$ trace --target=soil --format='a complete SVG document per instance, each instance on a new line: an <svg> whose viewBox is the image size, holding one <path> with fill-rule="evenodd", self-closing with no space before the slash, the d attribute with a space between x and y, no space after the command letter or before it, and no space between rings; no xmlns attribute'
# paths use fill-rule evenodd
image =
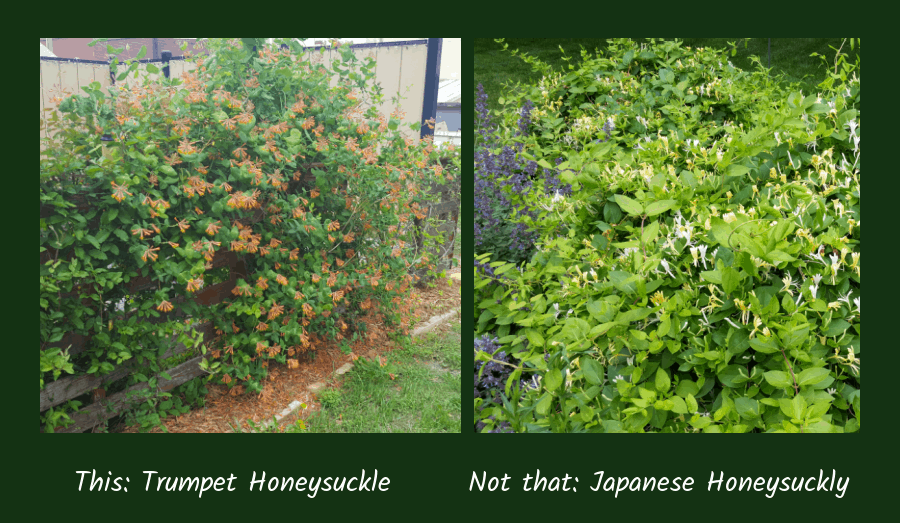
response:
<svg viewBox="0 0 900 523"><path fill-rule="evenodd" d="M401 347L390 338L392 330L398 328L386 326L379 314L370 314L358 320L366 323L367 337L352 344L351 354L344 354L335 341L320 341L315 350L315 357L301 362L299 368L290 369L285 365L272 362L261 394L246 394L240 385L229 389L224 385L207 384L209 392L205 399L205 405L180 416L163 420L170 433L217 433L250 430L248 419L257 424L269 422L294 400L307 404L307 409L296 409L295 413L280 421L281 428L296 420L298 416L304 419L321 408L316 395L309 390L311 385L321 382L330 382L336 370L359 357L373 359ZM415 289L410 300L405 305L404 318L401 328L405 334L411 332L414 325L424 323L433 317L460 307L460 280L458 276L435 280L433 287L427 285ZM110 427L111 431L131 433L139 432L139 426ZM449 271L449 275L460 272L460 268ZM159 427L150 432L162 432Z"/></svg>

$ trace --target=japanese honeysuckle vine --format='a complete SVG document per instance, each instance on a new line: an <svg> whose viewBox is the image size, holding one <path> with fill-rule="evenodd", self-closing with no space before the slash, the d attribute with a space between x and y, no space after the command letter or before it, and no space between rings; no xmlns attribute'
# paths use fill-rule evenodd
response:
<svg viewBox="0 0 900 523"><path fill-rule="evenodd" d="M500 387L501 402L484 395L476 399L475 426L487 432L502 427L519 432L854 432L860 425L860 84L856 67L848 64L820 85L821 93L805 93L764 73L739 71L718 50L685 48L678 42L653 40L642 46L621 38L610 42L606 55L584 55L580 67L560 74L529 56L521 57L546 76L536 85L521 87L504 95L507 107L529 107L527 133L512 119L522 113L508 110L506 120L494 123L492 150L512 151L505 163L555 167L572 192L549 191L534 170L515 171L497 180L508 207L531 210L496 217L529 230L536 239L528 259L506 258L502 249L476 248L474 317L477 336L488 335L505 361L517 367ZM476 355L479 362L496 360L487 350ZM528 192L514 189L531 182Z"/></svg>
<svg viewBox="0 0 900 523"><path fill-rule="evenodd" d="M389 323L397 316L414 281L409 272L435 267L429 254L433 239L416 242L416 231L427 225L432 186L452 179L459 154L401 137L399 109L389 116L377 112L384 95L373 83L375 60L357 58L348 46L340 48L330 69L318 64L315 54L290 40L268 44L262 39L209 40L210 55L193 57L196 67L179 78L124 84L135 63L106 94L96 82L84 88L85 93L60 100L60 115L47 121L54 133L41 160L41 253L41 348L72 332L89 338L88 348L73 360L77 372L102 375L131 358L150 367L130 379L155 383L159 355L176 341L204 349L203 366L217 382L259 392L270 359L294 367L319 339L343 340L359 330L355 317L381 310ZM195 299L204 289L229 279L212 262L225 254L237 256L244 266L229 299L209 307ZM42 388L48 372L71 372L56 350L42 353ZM127 296L127 305L116 307L126 297L125 282L147 276L153 285ZM217 338L202 340L195 329L203 321L213 322ZM449 153L452 159L449 169L439 159Z"/></svg>

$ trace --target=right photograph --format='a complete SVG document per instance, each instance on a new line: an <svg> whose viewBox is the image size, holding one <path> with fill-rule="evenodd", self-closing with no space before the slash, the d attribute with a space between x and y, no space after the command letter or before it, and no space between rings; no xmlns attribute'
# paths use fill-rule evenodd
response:
<svg viewBox="0 0 900 523"><path fill-rule="evenodd" d="M474 214L474 431L493 433L569 432L626 433L836 433L859 432L861 375L860 38L729 38L502 39L474 39L475 135Z"/></svg>

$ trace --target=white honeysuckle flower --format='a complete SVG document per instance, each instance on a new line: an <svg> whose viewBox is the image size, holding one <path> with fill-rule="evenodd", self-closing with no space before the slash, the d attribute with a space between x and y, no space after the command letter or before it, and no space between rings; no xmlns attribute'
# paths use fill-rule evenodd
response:
<svg viewBox="0 0 900 523"><path fill-rule="evenodd" d="M702 245L702 244L698 246L698 248L700 257L702 260L705 268L707 267L706 262L706 254L708 247L707 245Z"/></svg>
<svg viewBox="0 0 900 523"><path fill-rule="evenodd" d="M860 297L858 297L853 300L853 301L856 306L856 310L857 314L861 314L860 309Z"/></svg>
<svg viewBox="0 0 900 523"><path fill-rule="evenodd" d="M627 363L630 367L633 363L634 357L633 356L631 357L626 358Z"/></svg>
<svg viewBox="0 0 900 523"><path fill-rule="evenodd" d="M559 305L558 303L554 303L553 306L556 312L555 313L555 318L558 318L559 314L560 314Z"/></svg>
<svg viewBox="0 0 900 523"><path fill-rule="evenodd" d="M848 308L850 308L850 302L849 298L850 292L849 290L845 295L841 296L839 296L838 300L839 302L843 302L847 304Z"/></svg>
<svg viewBox="0 0 900 523"><path fill-rule="evenodd" d="M834 388L828 388L826 391L828 394L833 395L836 393L836 389Z"/></svg>
<svg viewBox="0 0 900 523"><path fill-rule="evenodd" d="M617 381L625 378L621 375L617 375L612 381L614 384L618 382Z"/></svg>
<svg viewBox="0 0 900 523"><path fill-rule="evenodd" d="M857 124L855 120L853 120L846 122L846 124L844 124L850 128L850 135L852 136L856 136L856 131L855 133L858 124Z"/></svg>
<svg viewBox="0 0 900 523"><path fill-rule="evenodd" d="M822 276L821 274L817 274L813 276L813 279L816 286L819 284L822 278Z"/></svg>
<svg viewBox="0 0 900 523"><path fill-rule="evenodd" d="M670 277L675 278L674 273L673 275L671 271L668 263L664 258L660 263L663 267L665 271Z"/></svg>
<svg viewBox="0 0 900 523"><path fill-rule="evenodd" d="M797 283L792 279L790 274L788 274L780 280L784 282L784 288L780 290L782 290L790 296L794 295L793 291L791 291L791 287L792 287Z"/></svg>
<svg viewBox="0 0 900 523"><path fill-rule="evenodd" d="M730 212L722 215L723 220L727 223L731 223L735 221L736 217L734 213Z"/></svg>
<svg viewBox="0 0 900 523"><path fill-rule="evenodd" d="M817 284L815 285L811 285L810 288L810 292L814 300L815 298L816 300L816 295L818 290L818 286Z"/></svg>
<svg viewBox="0 0 900 523"><path fill-rule="evenodd" d="M838 255L836 254L832 254L828 256L832 262L832 267L836 269L836 268L840 266L840 260Z"/></svg>
<svg viewBox="0 0 900 523"><path fill-rule="evenodd" d="M696 266L698 265L698 260L699 262L698 255L698 248L696 247L691 247L690 250L693 260L693 265Z"/></svg>
<svg viewBox="0 0 900 523"><path fill-rule="evenodd" d="M725 317L724 320L737 329L741 329L742 328L735 323L729 318Z"/></svg>

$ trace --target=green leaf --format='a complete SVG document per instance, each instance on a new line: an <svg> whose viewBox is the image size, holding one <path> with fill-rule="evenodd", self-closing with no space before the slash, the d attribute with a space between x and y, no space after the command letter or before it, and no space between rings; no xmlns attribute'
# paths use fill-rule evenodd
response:
<svg viewBox="0 0 900 523"><path fill-rule="evenodd" d="M722 284L722 276L719 270L713 271L702 271L701 276L704 280L711 283Z"/></svg>
<svg viewBox="0 0 900 523"><path fill-rule="evenodd" d="M685 402L681 397L677 396L673 396L670 401L674 402L673 403L672 411L678 414L686 414L689 412L688 407Z"/></svg>
<svg viewBox="0 0 900 523"><path fill-rule="evenodd" d="M542 416L546 416L549 412L551 406L552 400L552 396L548 394L543 396L536 406L536 412Z"/></svg>
<svg viewBox="0 0 900 523"><path fill-rule="evenodd" d="M726 247L728 246L729 237L732 231L732 227L722 219L718 217L711 218L711 224L712 228L710 232L712 237L717 243Z"/></svg>
<svg viewBox="0 0 900 523"><path fill-rule="evenodd" d="M727 176L742 176L750 172L749 168L742 165L735 164L731 164L726 171Z"/></svg>
<svg viewBox="0 0 900 523"><path fill-rule="evenodd" d="M622 195L615 195L616 202L621 208L623 210L629 214L636 216L642 214L643 210L641 204L630 198L626 196Z"/></svg>
<svg viewBox="0 0 900 523"><path fill-rule="evenodd" d="M806 409L807 403L805 399L802 395L797 395L791 399L783 398L779 399L779 407L786 416L792 419L801 420Z"/></svg>
<svg viewBox="0 0 900 523"><path fill-rule="evenodd" d="M718 375L719 380L726 386L732 388L736 388L741 384L749 381L749 375L747 371L743 366L737 365L729 365L722 371Z"/></svg>
<svg viewBox="0 0 900 523"><path fill-rule="evenodd" d="M671 385L670 379L667 373L662 368L658 368L656 373L655 384L658 391L663 393L668 391Z"/></svg>
<svg viewBox="0 0 900 523"><path fill-rule="evenodd" d="M697 412L698 408L698 404L695 398L692 394L688 394L685 400L686 405L689 413L693 413Z"/></svg>
<svg viewBox="0 0 900 523"><path fill-rule="evenodd" d="M659 214L668 210L675 206L678 203L674 200L662 200L660 201L653 202L647 206L646 213L649 216L653 216ZM619 198L617 195L617 199Z"/></svg>
<svg viewBox="0 0 900 523"><path fill-rule="evenodd" d="M731 294L740 286L741 277L738 271L730 267L725 267L721 273L721 278L723 289L726 294Z"/></svg>
<svg viewBox="0 0 900 523"><path fill-rule="evenodd" d="M108 208L103 214L101 218L101 223L107 224L113 221L117 216L119 211L115 208Z"/></svg>
<svg viewBox="0 0 900 523"><path fill-rule="evenodd" d="M586 379L590 384L599 385L603 383L604 370L601 364L592 358L586 357L582 357L580 360L581 369Z"/></svg>
<svg viewBox="0 0 900 523"><path fill-rule="evenodd" d="M638 321L643 319L650 315L653 312L653 308L639 308L618 314L615 321L617 323L626 325L634 321Z"/></svg>
<svg viewBox="0 0 900 523"><path fill-rule="evenodd" d="M848 328L852 325L846 321L841 319L837 319L832 321L824 332L824 336L831 337L839 335L843 333Z"/></svg>
<svg viewBox="0 0 900 523"><path fill-rule="evenodd" d="M746 419L754 419L759 417L761 409L758 401L750 398L742 397L734 400L736 410L740 416Z"/></svg>
<svg viewBox="0 0 900 523"><path fill-rule="evenodd" d="M146 67L146 71L149 73L153 74L157 74L161 71L158 67L151 63L148 63Z"/></svg>
<svg viewBox="0 0 900 523"><path fill-rule="evenodd" d="M821 367L817 368L812 368L806 369L797 374L796 378L799 386L807 386L816 384L825 379L829 374L829 370L826 368Z"/></svg>
<svg viewBox="0 0 900 523"><path fill-rule="evenodd" d="M526 336L530 343L535 346L540 347L544 346L545 342L544 338L542 337L540 333L534 330L530 329L526 331Z"/></svg>
<svg viewBox="0 0 900 523"><path fill-rule="evenodd" d="M642 242L647 244L655 240L659 232L659 221L654 221L648 226L644 230L642 237Z"/></svg>
<svg viewBox="0 0 900 523"><path fill-rule="evenodd" d="M560 369L551 369L544 377L543 382L548 391L553 392L561 386L562 382L562 375Z"/></svg>
<svg viewBox="0 0 900 523"><path fill-rule="evenodd" d="M771 385L777 388L785 388L793 386L793 382L790 376L787 372L779 371L769 371L764 373L765 380Z"/></svg>
<svg viewBox="0 0 900 523"><path fill-rule="evenodd" d="M779 351L779 346L774 336L764 337L757 336L750 340L750 344L752 348L761 353L774 353Z"/></svg>

